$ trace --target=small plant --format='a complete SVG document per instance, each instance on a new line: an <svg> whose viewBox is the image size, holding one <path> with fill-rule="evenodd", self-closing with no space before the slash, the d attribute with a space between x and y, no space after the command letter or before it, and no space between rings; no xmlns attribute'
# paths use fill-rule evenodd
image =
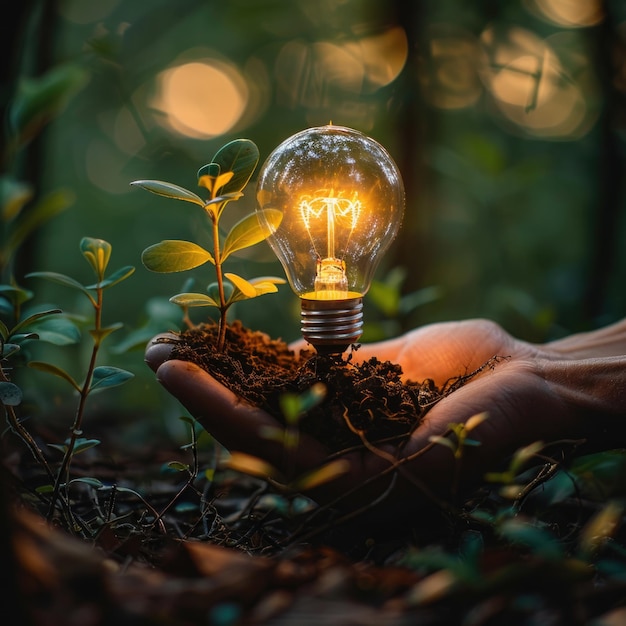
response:
<svg viewBox="0 0 626 626"><path fill-rule="evenodd" d="M219 228L220 219L227 204L240 198L256 167L259 157L258 147L248 139L237 139L223 146L215 155L210 163L199 169L197 176L199 186L210 192L207 201L196 194L175 184L156 180L141 180L130 183L161 196L193 203L203 208L211 223L213 246L212 253L196 243L182 240L164 240L145 249L142 254L142 262L149 271L168 273L189 270L209 262L215 266L216 282L209 284L205 293L180 293L169 299L182 308L187 326L193 326L187 313L190 307L212 306L219 309L219 331L217 349L221 351L224 347L228 310L235 302L278 291L276 285L284 283L283 279L275 277L261 277L247 280L236 274L223 272L222 265L231 254L260 242L269 234L260 224L255 214L248 215L235 224L222 241ZM277 227L282 217L281 211L269 209L267 213L268 221L273 228Z"/></svg>
<svg viewBox="0 0 626 626"><path fill-rule="evenodd" d="M29 273L26 278L35 277L43 278L80 291L87 297L94 311L93 326L89 331L93 344L87 370L82 382L77 381L71 374L58 366L47 362L33 361L28 363L29 367L55 375L66 381L78 394L79 398L69 438L61 445L50 445L63 453L63 458L53 484L41 491L52 490L48 516L50 519L57 506L61 492L70 484L70 466L73 456L77 453L99 444L99 440L82 438L82 426L87 398L92 392L122 384L131 378L134 374L116 367L97 365L98 353L104 340L115 331L123 327L121 323L106 326L102 324L103 292L124 280L134 273L134 266L125 266L106 277L105 275L112 249L109 243L101 239L85 237L80 241L80 251L95 273L96 283L85 286L71 277L59 273L46 271ZM71 515L71 511L66 507L66 514ZM67 496L62 499L67 502Z"/></svg>
<svg viewBox="0 0 626 626"><path fill-rule="evenodd" d="M17 411L23 400L23 390L13 381L13 372L25 363L28 357L25 348L35 339L57 344L66 344L78 341L79 333L75 325L61 315L62 311L56 307L32 307L33 292L19 284L15 276L14 267L18 251L24 243L40 226L71 205L72 195L64 191L57 191L34 201L35 194L31 185L7 173L0 178L0 230L1 234L0 265L0 402L10 430L24 443L52 481L53 473L43 452L36 441L22 425ZM20 144L16 136L14 148Z"/></svg>

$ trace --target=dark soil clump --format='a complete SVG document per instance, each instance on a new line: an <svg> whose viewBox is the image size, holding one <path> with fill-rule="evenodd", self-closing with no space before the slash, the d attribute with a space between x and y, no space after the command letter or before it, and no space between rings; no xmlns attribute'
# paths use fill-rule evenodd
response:
<svg viewBox="0 0 626 626"><path fill-rule="evenodd" d="M323 383L325 390L323 399L304 413L299 422L300 429L325 442L334 452L362 443L362 436L373 444L392 439L397 442L407 437L420 422L427 410L443 397L445 391L437 389L431 380L420 383L402 381L402 371L399 365L372 358L362 363L352 363L351 352L340 356L322 356L306 349L295 354L284 341L271 338L264 333L247 329L238 321L227 327L225 348L222 352L216 350L217 324L209 323L182 332L171 353L171 358L194 362L238 395L252 404L262 407L280 421L284 421L281 399L286 393L299 394L311 389L316 383Z"/></svg>

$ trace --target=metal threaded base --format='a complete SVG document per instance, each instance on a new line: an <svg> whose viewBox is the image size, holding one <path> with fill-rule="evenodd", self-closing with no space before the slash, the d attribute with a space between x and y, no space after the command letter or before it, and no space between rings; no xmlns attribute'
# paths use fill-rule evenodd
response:
<svg viewBox="0 0 626 626"><path fill-rule="evenodd" d="M361 297L342 300L316 300L301 298L301 331L305 340L314 346L319 353L326 354L341 353L345 351L349 345L356 342L362 334L363 326L363 303Z"/></svg>

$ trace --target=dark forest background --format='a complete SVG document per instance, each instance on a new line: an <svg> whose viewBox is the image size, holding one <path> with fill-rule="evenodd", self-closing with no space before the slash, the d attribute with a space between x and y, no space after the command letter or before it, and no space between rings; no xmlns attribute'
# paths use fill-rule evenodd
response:
<svg viewBox="0 0 626 626"><path fill-rule="evenodd" d="M137 274L110 293L104 316L125 323L128 338L150 321L149 332L167 328L178 315L166 298L180 291L187 276L150 274L141 264L141 250L162 239L185 239L206 243L209 235L202 215L190 205L145 194L128 184L137 179L162 179L196 191L196 173L225 142L242 136L258 144L262 161L283 139L307 127L331 122L359 129L382 143L398 163L406 186L407 208L401 234L379 268L376 285L366 300L366 340L382 338L428 322L481 316L493 319L521 338L540 342L615 321L626 314L626 208L623 185L626 112L626 7L621 2L545 0L510 1L252 0L142 0L18 2L15 19L3 26L2 76L4 180L20 181L32 190L32 204L55 193L63 195L68 207L34 233L20 251L14 271L18 279L32 269L64 272L86 281L90 268L79 259L78 242L84 236L104 238L113 245L113 266L135 265ZM285 284L277 294L241 303L233 313L246 324L290 341L298 337L298 300ZM283 273L265 243L234 263L248 276ZM39 286L38 297L75 309L72 293L53 285ZM227 218L233 222L254 207L252 184ZM206 268L197 269L200 282L210 282ZM130 370L143 371L135 352ZM21 132L19 149L13 150L17 127Z"/></svg>

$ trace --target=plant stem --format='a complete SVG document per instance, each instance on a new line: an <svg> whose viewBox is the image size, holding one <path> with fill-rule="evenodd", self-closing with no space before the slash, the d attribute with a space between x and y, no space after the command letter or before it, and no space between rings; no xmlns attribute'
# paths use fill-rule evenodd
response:
<svg viewBox="0 0 626 626"><path fill-rule="evenodd" d="M96 365L98 352L101 344L102 308L103 290L96 287L96 301L92 302L95 312L93 337L94 343L85 379L80 391L78 403L70 436L64 456L55 481L53 493L47 518L49 522L54 512L63 480L66 485L69 481L69 469L77 439L82 434L81 427L87 398L89 394L94 370Z"/></svg>
<svg viewBox="0 0 626 626"><path fill-rule="evenodd" d="M189 470L186 482L164 508L156 516L154 521L150 526L151 528L158 523L162 525L164 516L176 503L186 490L193 486L193 484L197 477L199 472L199 463L197 449L197 441L195 429L192 423L191 428L191 446L193 462L191 470Z"/></svg>
<svg viewBox="0 0 626 626"><path fill-rule="evenodd" d="M219 236L218 221L215 217L213 220L213 232L214 254L215 265L218 288L220 303L220 307L219 332L217 346L218 351L222 351L225 343L227 306L225 296L221 262L221 254L219 242Z"/></svg>
<svg viewBox="0 0 626 626"><path fill-rule="evenodd" d="M5 406L7 422L12 432L21 439L30 451L34 458L41 464L49 478L53 480L54 476L41 449L39 447L36 442L27 430L23 426L19 420L12 406ZM7 378L0 369L2 381L7 381Z"/></svg>

